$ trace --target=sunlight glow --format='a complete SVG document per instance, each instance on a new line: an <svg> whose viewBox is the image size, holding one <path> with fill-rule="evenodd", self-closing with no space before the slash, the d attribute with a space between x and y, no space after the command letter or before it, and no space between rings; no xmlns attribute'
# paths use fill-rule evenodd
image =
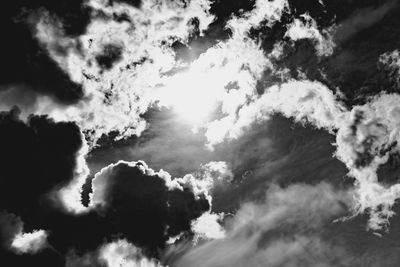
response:
<svg viewBox="0 0 400 267"><path fill-rule="evenodd" d="M176 113L186 121L192 124L197 125L203 123L215 110L218 106L219 101L225 92L224 87L220 85L220 83L216 82L217 78L209 73L201 73L191 70L189 71L180 73L171 77L169 77L164 88L160 88L158 97L162 105L171 107Z"/></svg>
<svg viewBox="0 0 400 267"><path fill-rule="evenodd" d="M263 69L266 63L265 59L256 61L255 59L263 58L261 54L258 54L258 47L246 44L245 47L236 47L234 42L225 44L209 49L196 60L189 65L186 70L174 74L170 76L164 76L155 94L159 105L172 108L176 114L195 126L201 126L211 121L217 110L223 113L217 115L222 115L235 114L238 109L248 101L250 96L254 95L254 91L256 78L254 72L250 69L248 62L258 62L250 66L252 68ZM239 56L244 50L249 51L244 58Z"/></svg>

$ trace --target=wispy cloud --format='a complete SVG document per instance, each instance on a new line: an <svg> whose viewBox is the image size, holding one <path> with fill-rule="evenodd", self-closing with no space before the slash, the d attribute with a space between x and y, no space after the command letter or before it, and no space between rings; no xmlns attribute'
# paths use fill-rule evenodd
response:
<svg viewBox="0 0 400 267"><path fill-rule="evenodd" d="M274 266L284 266L315 265L334 266L334 263L347 264L351 263L345 250L326 241L319 235L320 229L323 225L331 224L334 218L346 214L346 207L351 197L349 193L334 190L330 185L323 183L316 186L302 185L293 185L287 188L272 186L267 192L265 202L244 204L230 221L226 222L227 233L225 238L203 243L188 249L182 256L175 256L168 255L173 266ZM170 251L172 255L180 247L172 247Z"/></svg>

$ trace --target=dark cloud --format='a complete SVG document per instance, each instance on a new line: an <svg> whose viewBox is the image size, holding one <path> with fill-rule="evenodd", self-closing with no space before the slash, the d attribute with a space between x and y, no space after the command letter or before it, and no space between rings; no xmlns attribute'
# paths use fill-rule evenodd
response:
<svg viewBox="0 0 400 267"><path fill-rule="evenodd" d="M31 116L26 123L18 119L18 109L14 109L9 112L2 112L0 115L0 145L2 148L0 155L1 169L0 192L0 209L5 209L15 213L19 216L22 216L26 222L35 221L37 208L44 205L44 196L57 186L61 186L67 183L73 178L76 161L75 157L82 145L82 138L79 128L73 123L56 123L44 116Z"/></svg>
<svg viewBox="0 0 400 267"><path fill-rule="evenodd" d="M163 177L163 173L152 173L144 163L140 162L132 164L121 162L111 166L107 167L97 174L93 182L93 195L92 199L94 207L98 212L100 217L113 227L112 228L115 234L121 234L129 240L153 253L164 246L166 241L171 237L175 236L185 231L190 231L190 223L210 208L210 204L205 195L196 196L189 187L179 188L170 188L168 178Z"/></svg>
<svg viewBox="0 0 400 267"><path fill-rule="evenodd" d="M96 59L97 63L101 68L106 70L112 68L113 64L117 61L120 60L122 53L122 48L118 46L110 44L104 46L102 53L96 56Z"/></svg>
<svg viewBox="0 0 400 267"><path fill-rule="evenodd" d="M7 1L2 4L0 15L0 30L4 37L0 45L0 56L3 60L0 64L0 71L2 74L0 80L0 91L10 85L24 85L31 90L44 94L54 96L62 103L71 103L80 99L83 95L82 88L77 84L71 82L69 78L46 53L40 46L33 36L29 23L30 20L35 19L35 12L41 9L47 10L53 13L64 21L64 31L68 34L75 35L83 32L89 19L89 10L83 8L83 0L61 1L48 1L44 0L36 1L19 0L17 1Z"/></svg>
<svg viewBox="0 0 400 267"><path fill-rule="evenodd" d="M73 123L56 123L43 116L31 116L26 123L18 119L18 110L0 113L0 144L2 148L0 159L2 169L0 193L1 203L0 210L5 210L0 214L1 242L8 246L15 234L23 231L29 232L40 228L49 232L48 241L50 247L34 255L18 257L5 248L1 252L5 258L10 258L17 266L22 265L30 259L34 262L56 261L53 266L63 266L65 256L72 250L80 254L96 250L103 243L117 237L125 238L134 244L142 247L147 255L158 256L158 250L164 247L168 238L191 230L191 222L210 209L210 204L206 195L195 193L190 185L181 183L178 187L172 187L167 173L155 173L143 163L119 163L102 170L94 181L94 200L101 199L101 205L94 201L89 212L77 215L67 213L57 205L49 195L51 191L65 185L73 179L77 154L82 145L82 136L78 127Z"/></svg>

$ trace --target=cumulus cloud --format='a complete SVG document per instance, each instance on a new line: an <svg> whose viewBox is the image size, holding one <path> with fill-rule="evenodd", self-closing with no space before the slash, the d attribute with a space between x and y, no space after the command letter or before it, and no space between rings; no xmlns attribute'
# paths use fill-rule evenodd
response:
<svg viewBox="0 0 400 267"><path fill-rule="evenodd" d="M390 154L398 151L399 133L399 105L398 107L399 96L395 94L385 94L376 97L364 105L353 107L348 123L339 129L337 135L337 149L336 156L347 165L350 171L350 175L357 179L357 185L359 189L357 193L360 200L356 209L360 211L370 210L371 216L370 227L375 230L380 228L388 224L388 219L394 215L394 213L391 208L399 197L399 184L386 185L379 182L377 173L378 167L387 162Z"/></svg>
<svg viewBox="0 0 400 267"><path fill-rule="evenodd" d="M47 247L47 241L48 233L43 230L36 230L27 233L23 232L24 224L22 220L17 216L15 214L4 211L0 211L0 251L3 249L10 251L17 254L35 254Z"/></svg>
<svg viewBox="0 0 400 267"><path fill-rule="evenodd" d="M265 93L253 102L241 108L236 119L230 121L225 118L209 123L207 134L211 144L219 143L228 138L236 138L244 133L246 128L254 122L267 120L271 114L278 113L290 118L294 118L297 122L306 122L336 134L336 143L337 149L335 156L345 164L349 170L349 176L355 179L355 184L358 190L355 196L358 201L354 208L357 213L369 212L371 216L369 227L374 230L380 229L388 224L388 219L395 214L391 209L399 195L397 185L390 186L379 183L377 173L378 167L387 162L390 154L398 151L398 95L384 94L373 99L363 106L355 106L349 111L332 92L324 85L317 82L292 80L286 83L266 88Z"/></svg>
<svg viewBox="0 0 400 267"><path fill-rule="evenodd" d="M32 254L36 253L42 250L46 247L47 243L47 238L48 234L46 231L42 230L37 230L30 233L20 233L15 236L11 244L11 248L17 252L15 253L17 253L26 254L24 253Z"/></svg>
<svg viewBox="0 0 400 267"><path fill-rule="evenodd" d="M149 252L154 254L157 248L163 248L170 237L174 237L182 233L191 231L191 222L210 210L211 197L208 193L209 184L190 175L180 178L172 179L170 175L164 171L155 172L143 162L125 162L121 161L104 168L96 175L92 182L93 188L90 205L105 221L114 222L113 232L122 232L126 238L143 247Z"/></svg>
<svg viewBox="0 0 400 267"><path fill-rule="evenodd" d="M231 18L226 25L232 32L232 36L226 41L219 42L213 47L206 51L203 56L189 65L176 59L172 45L177 41L185 44L193 34L201 34L215 18L209 12L211 2L204 0L195 0L185 3L178 1L147 1L138 7L133 7L127 4L96 0L85 3L91 10L91 20L86 29L85 33L75 38L69 36L64 33L64 26L58 18L45 10L31 18L35 25L34 34L51 57L70 78L74 82L82 85L85 97L77 104L66 107L54 106L52 110L35 110L36 113L46 113L58 121L63 120L76 121L91 140L95 141L103 134L116 130L123 137L141 133L145 127L145 122L141 116L153 104L171 106L183 115L189 111L191 120L199 123L221 104L223 112L231 114L250 97L254 94L255 85L263 70L270 65L259 45L249 37L249 31L264 22L271 26L278 21L288 7L287 1L281 0L270 1L258 0L252 10Z"/></svg>
<svg viewBox="0 0 400 267"><path fill-rule="evenodd" d="M204 214L194 221L192 223L191 227L196 236L195 235L195 240L202 239L219 239L225 237L225 232L220 223L219 223L223 218L223 214L205 213Z"/></svg>
<svg viewBox="0 0 400 267"><path fill-rule="evenodd" d="M294 41L304 39L312 39L315 43L315 47L319 56L328 56L332 54L334 49L335 45L332 39L332 32L331 34L332 29L325 29L319 30L316 21L308 14L302 14L300 19L294 19L293 23L288 26L288 30L284 35Z"/></svg>
<svg viewBox="0 0 400 267"><path fill-rule="evenodd" d="M53 59L69 76L71 80L82 85L86 98L80 102L61 111L56 109L49 114L58 120L72 120L77 122L84 130L91 131L89 135L95 140L103 134L107 134L111 131L119 131L121 136L127 136L140 133L144 128L144 122L140 116L146 111L152 102L151 95L162 77L168 72L181 65L175 58L175 53L171 47L175 41L185 43L195 31L203 32L214 19L209 13L210 3L205 0L194 0L187 3L176 1L146 1L139 7L134 7L128 4L97 0L92 0L85 4L92 9L92 18L84 34L75 38L64 35L62 24L58 19L51 14L44 12L40 15L35 27L35 35Z"/></svg>
<svg viewBox="0 0 400 267"><path fill-rule="evenodd" d="M330 130L335 129L341 122L346 110L329 88L319 82L290 80L291 81L265 89L265 93L255 100L244 106L238 112L237 117L232 118L226 117L222 119L211 122L208 126L206 134L211 144L215 144L220 142L227 138L235 138L243 133L243 131L255 121L260 121L267 120L269 116L275 113L280 113L286 117L293 118L299 122L309 122L318 127Z"/></svg>
<svg viewBox="0 0 400 267"><path fill-rule="evenodd" d="M338 191L327 184L323 183L316 186L302 185L292 185L287 188L272 186L267 193L265 202L244 204L230 221L226 222L227 233L224 239L202 243L188 250L180 256L172 256L171 265L176 266L293 266L329 265L335 263L346 264L349 258L343 257L347 254L343 249L326 241L318 234L321 227L331 224L336 217L345 214L347 204L352 197L348 192ZM175 247L169 252L173 255Z"/></svg>

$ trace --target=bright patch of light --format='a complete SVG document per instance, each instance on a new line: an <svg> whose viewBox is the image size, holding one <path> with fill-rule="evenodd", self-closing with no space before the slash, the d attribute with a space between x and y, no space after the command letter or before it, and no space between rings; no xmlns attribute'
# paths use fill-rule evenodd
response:
<svg viewBox="0 0 400 267"><path fill-rule="evenodd" d="M224 78L218 76L218 72L214 73L196 68L192 68L186 71L167 78L165 81L165 86L158 89L157 98L162 106L166 106L170 107L184 120L194 125L199 125L207 120L213 114L226 93L224 87Z"/></svg>
<svg viewBox="0 0 400 267"><path fill-rule="evenodd" d="M249 97L253 95L256 81L258 77L258 72L263 70L268 61L264 58L257 45L250 42L238 47L236 40L228 43L221 44L206 51L184 71L162 78L160 85L155 94L160 105L170 107L181 117L186 121L197 127L210 122L218 107L222 115L234 114L240 106L246 103ZM246 57L241 56L243 51L247 51ZM255 74L251 68L257 69ZM256 62L251 65L250 62Z"/></svg>

